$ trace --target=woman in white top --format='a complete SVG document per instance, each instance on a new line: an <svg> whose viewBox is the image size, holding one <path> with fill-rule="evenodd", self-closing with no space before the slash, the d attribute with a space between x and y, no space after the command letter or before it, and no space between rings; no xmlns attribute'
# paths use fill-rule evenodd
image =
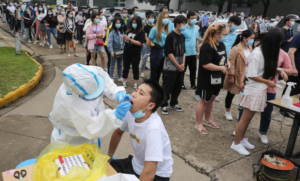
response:
<svg viewBox="0 0 300 181"><path fill-rule="evenodd" d="M36 16L37 18L35 20L33 24L36 22L36 26L37 32L36 30L36 35L39 35L40 34L39 27L40 22L47 14L47 12L45 12L42 6L43 5L39 5L37 10L36 12ZM44 41L44 37L46 33L47 32L43 32L41 31L42 42ZM39 36L35 36L34 44L36 44L37 40L37 37Z"/></svg>
<svg viewBox="0 0 300 181"><path fill-rule="evenodd" d="M66 17L64 21L64 27L63 32L65 36L66 44L66 51L68 55L66 56L70 57L69 48L69 47L73 47L74 52L74 56L77 57L78 57L78 54L76 52L76 42L74 37L75 35L75 21L73 17L73 13L72 11L68 11Z"/></svg>
<svg viewBox="0 0 300 181"><path fill-rule="evenodd" d="M248 59L248 65L246 71L246 77L247 79L245 87L243 96L240 102L240 104L244 109L242 116L236 128L235 135L235 139L230 148L243 155L250 155L246 148L254 150L255 146L249 143L245 136L248 126L253 117L256 112L263 112L266 106L267 96L267 87L276 87L276 84L273 79L277 73L283 73L277 69L278 59L280 48L280 44L284 39L284 35L281 30L273 29L267 33L261 43L251 54Z"/></svg>

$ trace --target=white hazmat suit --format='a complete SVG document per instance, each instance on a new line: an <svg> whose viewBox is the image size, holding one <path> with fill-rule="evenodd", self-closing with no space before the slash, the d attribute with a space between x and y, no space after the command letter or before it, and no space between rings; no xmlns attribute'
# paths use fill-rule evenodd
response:
<svg viewBox="0 0 300 181"><path fill-rule="evenodd" d="M109 76L102 68L94 66L87 66L77 63L79 64L74 64L66 68L63 72L63 82L56 95L54 102L53 109L49 116L50 120L54 126L51 137L51 142L60 141L68 142L73 145L77 145L86 142L92 144L96 144L100 149L102 138L121 126L122 121L114 115L115 110L105 108L103 101L103 95L107 96L109 99L116 100L117 93L122 92L126 93L124 87L118 87Z"/></svg>

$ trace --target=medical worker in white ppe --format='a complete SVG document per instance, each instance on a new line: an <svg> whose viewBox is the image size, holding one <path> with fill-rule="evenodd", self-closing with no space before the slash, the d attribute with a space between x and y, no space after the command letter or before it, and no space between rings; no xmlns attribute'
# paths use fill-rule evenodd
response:
<svg viewBox="0 0 300 181"><path fill-rule="evenodd" d="M87 66L77 63L66 68L63 72L63 83L60 87L56 95L54 102L53 109L49 116L50 120L54 126L51 137L51 142L59 141L68 142L73 145L77 145L87 142L91 144L96 144L100 149L102 138L122 125L122 121L131 107L130 99L130 95L126 94L124 87L118 87L109 76L102 68L94 66ZM105 108L103 101L103 95L109 98L109 99L119 101L120 103L115 110Z"/></svg>

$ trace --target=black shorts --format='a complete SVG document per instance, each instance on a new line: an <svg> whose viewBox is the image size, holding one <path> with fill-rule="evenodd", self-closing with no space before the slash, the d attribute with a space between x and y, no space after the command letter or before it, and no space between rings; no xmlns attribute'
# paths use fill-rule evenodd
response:
<svg viewBox="0 0 300 181"><path fill-rule="evenodd" d="M111 161L111 165L118 173L131 174L135 175L138 179L139 177L139 175L135 173L133 169L132 162L133 156L131 155L129 155L128 158L115 160ZM157 176L156 175L153 181L170 181L170 178L166 178Z"/></svg>
<svg viewBox="0 0 300 181"><path fill-rule="evenodd" d="M218 96L221 89L219 86L216 88L215 88L208 90L200 89L197 91L201 99L202 99L206 102L209 102L214 94L214 96Z"/></svg>

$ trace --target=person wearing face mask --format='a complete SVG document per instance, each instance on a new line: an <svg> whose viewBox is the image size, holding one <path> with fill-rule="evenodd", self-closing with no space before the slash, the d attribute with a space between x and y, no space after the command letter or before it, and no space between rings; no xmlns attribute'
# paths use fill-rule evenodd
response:
<svg viewBox="0 0 300 181"><path fill-rule="evenodd" d="M251 25L253 22L253 15L251 14L249 14L247 18L248 23L251 27Z"/></svg>
<svg viewBox="0 0 300 181"><path fill-rule="evenodd" d="M285 39L281 44L281 48L286 52L288 52L292 41L294 37L293 32L293 27L295 23L293 18L291 17L286 17L284 20L285 25L281 30L284 34L285 35Z"/></svg>
<svg viewBox="0 0 300 181"><path fill-rule="evenodd" d="M75 57L79 57L77 53L76 54L76 49L75 32L75 21L73 17L73 12L71 11L67 11L65 20L64 21L64 25L63 32L65 36L66 44L66 48L67 56L69 57L71 56L69 52L69 47L73 47Z"/></svg>
<svg viewBox="0 0 300 181"><path fill-rule="evenodd" d="M7 22L6 19L7 19L6 14L7 10L7 6L5 2L3 2L2 5L2 23L6 23Z"/></svg>
<svg viewBox="0 0 300 181"><path fill-rule="evenodd" d="M279 14L277 14L276 17L276 19L271 26L274 28L275 28L277 24L281 21L281 18Z"/></svg>
<svg viewBox="0 0 300 181"><path fill-rule="evenodd" d="M233 16L228 20L228 24L227 25L230 29L229 35L227 37L225 42L224 43L226 47L227 58L229 58L229 54L234 43L236 39L237 35L237 33L235 32L237 29L239 25L240 27L241 21L241 19L237 16Z"/></svg>
<svg viewBox="0 0 300 181"><path fill-rule="evenodd" d="M75 22L76 23L78 24L77 29L77 40L80 44L81 46L83 42L83 34L84 22L82 9L79 9L79 11L76 17Z"/></svg>
<svg viewBox="0 0 300 181"><path fill-rule="evenodd" d="M56 27L58 22L57 23L57 19L53 14L52 9L48 9L47 11L47 15L42 19L43 20L39 22L43 24L46 26L47 34L48 39L47 37L47 39L50 47L48 48L52 49L53 47L53 45L51 43L51 35L52 33L54 37L57 41Z"/></svg>
<svg viewBox="0 0 300 181"><path fill-rule="evenodd" d="M164 81L162 86L166 96L161 106L161 111L163 115L168 115L168 105L169 105L168 101L170 100L170 109L180 112L184 110L178 106L178 98L181 92L184 75L185 65L185 56L186 52L185 41L185 36L181 32L185 31L186 27L187 19L182 15L178 15L174 20L174 24L175 28L172 32L167 35L164 51L166 55L163 68L164 71L163 78Z"/></svg>
<svg viewBox="0 0 300 181"><path fill-rule="evenodd" d="M268 32L269 22L270 18L266 17L264 20L264 23L261 23L260 26L260 42L264 37L267 32Z"/></svg>
<svg viewBox="0 0 300 181"><path fill-rule="evenodd" d="M34 38L35 36L35 34L34 29L35 28L31 27L34 20L33 19L33 14L32 16L30 8L28 5L26 8L26 12L24 14L24 23L27 35L28 42L31 43L31 32Z"/></svg>
<svg viewBox="0 0 300 181"><path fill-rule="evenodd" d="M204 127L204 125L215 129L219 127L215 122L211 120L211 114L214 100L219 93L223 85L222 74L226 74L228 69L230 69L230 64L227 60L226 52L226 48L223 42L225 41L228 35L229 31L229 27L225 25L217 23L217 24L209 26L202 44L200 51L199 66L198 77L197 89L195 93L200 96L196 109L196 117L197 121L195 127L196 130L202 134L209 134Z"/></svg>
<svg viewBox="0 0 300 181"><path fill-rule="evenodd" d="M244 20L244 15L245 17L244 12L241 12L240 16L241 20Z"/></svg>
<svg viewBox="0 0 300 181"><path fill-rule="evenodd" d="M210 24L216 20L216 13L214 11L209 18L209 24Z"/></svg>
<svg viewBox="0 0 300 181"><path fill-rule="evenodd" d="M16 14L15 12L16 16L16 19L15 32L19 32L20 34L21 30L21 18L22 20L21 13L21 8L22 7L18 6L16 8Z"/></svg>
<svg viewBox="0 0 300 181"><path fill-rule="evenodd" d="M130 31L129 29L131 28L132 20L133 18L138 16L139 14L139 8L136 6L132 8L133 16L128 18L127 23L127 30Z"/></svg>
<svg viewBox="0 0 300 181"><path fill-rule="evenodd" d="M110 78L113 80L114 80L114 70L116 62L117 62L118 81L121 82L123 81L122 76L122 69L123 57L117 58L116 58L114 53L117 51L119 51L123 50L123 40L122 36L124 35L123 29L121 27L121 22L119 18L115 18L113 21L112 28L111 32L109 34L108 41L108 45L107 47L111 56L109 71Z"/></svg>
<svg viewBox="0 0 300 181"><path fill-rule="evenodd" d="M185 36L185 46L186 50L185 59L185 66L184 73L187 69L187 66L189 66L190 74L190 88L195 90L196 89L196 85L195 83L196 79L197 59L199 56L199 36L198 29L195 25L196 21L196 17L195 13L191 12L187 14L187 19L188 23L187 23L185 31L180 32ZM182 90L186 91L187 89L184 84L184 80L183 79Z"/></svg>
<svg viewBox="0 0 300 181"><path fill-rule="evenodd" d="M128 158L108 161L117 172L120 173L135 174L140 180L147 181L169 181L173 171L172 167L173 163L170 140L161 118L156 111L164 99L164 93L162 88L158 83L153 80L145 80L131 96L131 108L124 119L122 126L114 131L111 137L108 155L112 158L116 151L124 132L129 132L131 139L132 146L134 151L134 156L129 155Z"/></svg>
<svg viewBox="0 0 300 181"><path fill-rule="evenodd" d="M39 35L43 33L41 32L40 34L39 28L40 21L46 16L46 14L43 9L42 6L38 6L37 13L36 12L37 17L33 23L33 26L35 23L35 27L36 35L34 40L34 44L38 43L37 42L37 39Z"/></svg>
<svg viewBox="0 0 300 181"><path fill-rule="evenodd" d="M111 15L108 19L108 24L111 24L112 21L115 17L116 11L113 7L111 8L110 9L110 15Z"/></svg>
<svg viewBox="0 0 300 181"><path fill-rule="evenodd" d="M139 86L137 86L139 78L139 65L141 57L141 47L145 40L145 33L143 30L142 26L142 21L141 17L137 16L133 18L131 22L131 26L128 31L128 36L123 35L123 39L125 43L123 58L124 65L123 74L123 86L126 87L127 85L127 80L130 68L130 65L132 65L134 84L133 88L135 89Z"/></svg>
<svg viewBox="0 0 300 181"><path fill-rule="evenodd" d="M127 33L127 28L128 14L128 10L125 8L123 8L121 13L121 17L124 22L125 26L123 28L124 33Z"/></svg>
<svg viewBox="0 0 300 181"><path fill-rule="evenodd" d="M206 13L202 16L201 20L202 18L201 27L201 38L203 38L207 29L207 28L209 24L208 25L209 19L209 17L207 12L204 12Z"/></svg>
<svg viewBox="0 0 300 181"><path fill-rule="evenodd" d="M54 11L53 10L54 16L58 16L61 12L62 7L59 5L57 5L56 9Z"/></svg>
<svg viewBox="0 0 300 181"><path fill-rule="evenodd" d="M146 63L148 59L150 53L150 49L148 47L146 43L150 33L151 29L155 26L154 21L155 21L154 16L154 15L153 11L146 11L149 13L146 13L148 18L148 23L145 27L144 25L145 36L145 40L142 55L141 72L141 77L143 78L145 77L144 72L145 70L149 70L150 69L146 67Z"/></svg>
<svg viewBox="0 0 300 181"><path fill-rule="evenodd" d="M15 21L15 12L16 8L14 6L12 2L10 2L8 7L7 8L8 13L10 21L10 25L11 33L14 33Z"/></svg>
<svg viewBox="0 0 300 181"><path fill-rule="evenodd" d="M252 29L243 31L241 34L238 35L231 51L230 52L229 57L229 61L231 65L231 67L228 71L225 78L224 83L224 90L227 90L227 94L225 100L225 107L226 109L225 114L225 118L230 121L233 120L230 110L233 98L234 98L235 94L239 94L244 88L245 73L247 65L248 65L248 56L251 54L252 50L252 46L254 42L255 35Z"/></svg>

